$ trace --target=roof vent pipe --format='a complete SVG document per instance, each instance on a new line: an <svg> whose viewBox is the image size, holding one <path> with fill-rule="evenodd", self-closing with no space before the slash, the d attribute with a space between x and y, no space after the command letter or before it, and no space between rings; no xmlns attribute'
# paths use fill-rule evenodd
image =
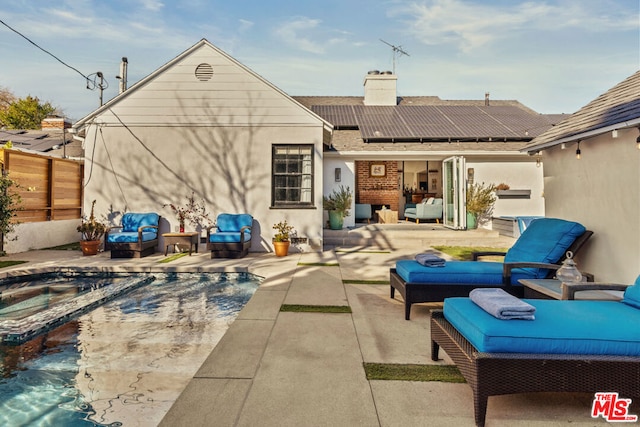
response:
<svg viewBox="0 0 640 427"><path fill-rule="evenodd" d="M120 80L119 85L119 92L120 94L127 90L127 73L128 61L126 57L122 57L122 61L120 67L120 73L116 78Z"/></svg>

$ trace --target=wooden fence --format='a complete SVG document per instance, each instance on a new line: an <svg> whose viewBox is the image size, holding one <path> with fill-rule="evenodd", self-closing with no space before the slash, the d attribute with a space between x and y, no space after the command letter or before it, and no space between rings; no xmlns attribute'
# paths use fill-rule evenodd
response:
<svg viewBox="0 0 640 427"><path fill-rule="evenodd" d="M51 157L36 154L4 149L4 157L3 172L8 173L9 177L18 183L19 187L16 191L22 199L21 210L17 212L17 222L23 223L73 219L81 218L82 210L84 165L81 161Z"/></svg>

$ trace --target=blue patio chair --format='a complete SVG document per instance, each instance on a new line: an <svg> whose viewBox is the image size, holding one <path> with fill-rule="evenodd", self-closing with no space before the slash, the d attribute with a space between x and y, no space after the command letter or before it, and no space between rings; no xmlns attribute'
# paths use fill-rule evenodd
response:
<svg viewBox="0 0 640 427"><path fill-rule="evenodd" d="M158 244L158 229L160 217L157 213L125 213L122 218L122 225L108 228L105 240L105 250L111 250L111 258L139 258L153 254Z"/></svg>
<svg viewBox="0 0 640 427"><path fill-rule="evenodd" d="M217 217L215 226L207 228L207 250L211 250L211 258L240 258L247 255L251 244L251 232L253 220L252 216L248 214L237 214L221 213ZM214 227L215 231L211 232Z"/></svg>
<svg viewBox="0 0 640 427"><path fill-rule="evenodd" d="M405 300L405 319L409 320L412 303L440 302L449 297L466 297L472 289L483 287L499 287L516 296L523 297L524 287L518 283L519 279L537 279L551 277L558 268L569 250L575 254L593 233L579 223L553 218L541 218L532 222L514 244L507 252L482 252L474 254L474 261L447 261L443 267L427 267L414 260L401 260L396 262L395 268L390 269L390 294L393 299L397 289ZM498 255L504 256L504 262L486 262L478 260L481 256Z"/></svg>

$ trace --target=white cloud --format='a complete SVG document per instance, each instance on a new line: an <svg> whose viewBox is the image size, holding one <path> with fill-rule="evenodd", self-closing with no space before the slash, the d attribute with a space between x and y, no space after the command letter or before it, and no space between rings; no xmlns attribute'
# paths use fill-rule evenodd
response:
<svg viewBox="0 0 640 427"><path fill-rule="evenodd" d="M393 12L392 16L404 16L408 23L408 31L422 42L428 45L452 44L466 52L509 36L513 31L549 31L573 28L591 32L634 29L638 27L637 16L629 16L628 11L619 11L607 10L603 4L581 1L573 1L521 2L509 7L493 5L470 0L426 0L419 2L414 2Z"/></svg>
<svg viewBox="0 0 640 427"><path fill-rule="evenodd" d="M239 26L238 30L239 32L243 32L247 31L253 27L254 26L254 22L247 20L243 19L239 19L240 26Z"/></svg>
<svg viewBox="0 0 640 427"><path fill-rule="evenodd" d="M160 1L156 0L142 0L141 3L144 9L145 9L153 11L160 11L164 7L164 3Z"/></svg>
<svg viewBox="0 0 640 427"><path fill-rule="evenodd" d="M282 25L274 33L284 42L290 46L307 52L321 54L319 53L324 53L324 48L321 44L317 43L302 35L318 27L321 21L317 19L312 19L304 17L298 17L293 20Z"/></svg>

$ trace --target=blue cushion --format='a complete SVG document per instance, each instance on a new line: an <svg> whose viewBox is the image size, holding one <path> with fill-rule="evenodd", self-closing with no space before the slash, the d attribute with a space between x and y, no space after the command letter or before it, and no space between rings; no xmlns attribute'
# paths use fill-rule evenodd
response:
<svg viewBox="0 0 640 427"><path fill-rule="evenodd" d="M217 232L238 232L245 226L251 227L253 222L252 216L248 214L232 214L222 213L217 216L216 222Z"/></svg>
<svg viewBox="0 0 640 427"><path fill-rule="evenodd" d="M139 227L149 225L158 226L159 220L159 215L156 213L125 213L122 218L122 232L137 232Z"/></svg>
<svg viewBox="0 0 640 427"><path fill-rule="evenodd" d="M459 261L447 261L444 267L435 268L423 266L414 260L400 260L396 262L396 273L408 283L432 283L455 284L493 284L501 286L503 278L503 264L499 262ZM511 284L518 285L518 279L529 278L534 278L533 273L524 269L513 269Z"/></svg>
<svg viewBox="0 0 640 427"><path fill-rule="evenodd" d="M640 308L640 274L634 284L626 289L624 293L623 299L622 301L627 304L636 308Z"/></svg>
<svg viewBox="0 0 640 427"><path fill-rule="evenodd" d="M240 243L240 239L241 233L239 232L218 232L216 233L212 233L209 238L210 242L215 243ZM244 242L250 241L251 237L251 232L244 232Z"/></svg>
<svg viewBox="0 0 640 427"><path fill-rule="evenodd" d="M540 218L532 222L509 250L505 257L504 262L530 262L557 263L565 253L571 244L586 231L585 227L578 223L554 218ZM544 278L548 272L543 269L529 269L531 274L534 274L536 278Z"/></svg>
<svg viewBox="0 0 640 427"><path fill-rule="evenodd" d="M640 356L640 330L637 326L640 322L640 309L615 301L578 300L574 301L542 300L523 300L536 307L535 320L500 320L485 311L467 298L447 298L444 302L444 316L476 349L482 352L501 353L567 354L612 355Z"/></svg>
<svg viewBox="0 0 640 427"><path fill-rule="evenodd" d="M138 231L134 232L123 232L109 233L107 237L107 241L111 243L134 243L138 242ZM149 241L153 240L157 238L157 233L153 232L149 232L143 231L142 236L142 241Z"/></svg>

